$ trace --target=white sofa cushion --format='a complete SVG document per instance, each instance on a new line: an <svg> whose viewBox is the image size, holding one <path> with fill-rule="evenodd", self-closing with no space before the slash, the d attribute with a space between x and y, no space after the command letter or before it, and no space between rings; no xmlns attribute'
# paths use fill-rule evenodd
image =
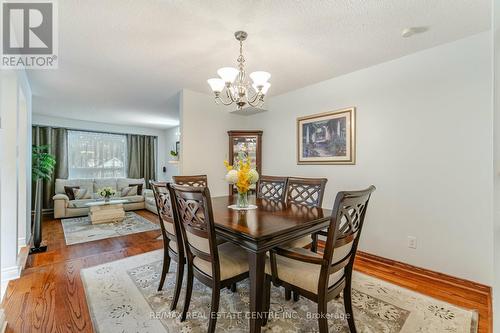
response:
<svg viewBox="0 0 500 333"><path fill-rule="evenodd" d="M91 199L93 195L94 194L90 192L85 188L81 188L79 189L75 189L73 190L74 196L76 200L83 199Z"/></svg>
<svg viewBox="0 0 500 333"><path fill-rule="evenodd" d="M90 199L82 199L80 200L70 200L68 204L68 208L89 208L84 205L84 204L88 202L92 202L96 200Z"/></svg>
<svg viewBox="0 0 500 333"><path fill-rule="evenodd" d="M136 195L134 196L130 196L118 198L116 199L122 199L127 200L131 203L135 203L144 202L144 197L141 195Z"/></svg>
<svg viewBox="0 0 500 333"><path fill-rule="evenodd" d="M136 185L134 186L130 186L124 187L121 191L121 196L124 197L134 196L138 194L138 186L140 186L141 185Z"/></svg>
<svg viewBox="0 0 500 333"><path fill-rule="evenodd" d="M88 193L93 193L93 185L94 183L93 179L56 179L55 184L55 194L65 194L64 186L78 186L81 188L87 189Z"/></svg>
<svg viewBox="0 0 500 333"><path fill-rule="evenodd" d="M117 181L117 190L120 191L124 188L127 187L132 184L142 184L144 189L146 188L145 179L143 178L139 179L125 178L118 178Z"/></svg>
<svg viewBox="0 0 500 333"><path fill-rule="evenodd" d="M94 179L94 192L96 193L101 189L105 187L109 187L116 191L117 189L117 179L115 178L96 178L98 179Z"/></svg>

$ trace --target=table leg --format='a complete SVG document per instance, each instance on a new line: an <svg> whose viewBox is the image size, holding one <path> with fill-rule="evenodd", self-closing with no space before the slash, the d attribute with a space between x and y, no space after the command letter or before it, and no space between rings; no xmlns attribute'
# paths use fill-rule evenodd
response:
<svg viewBox="0 0 500 333"><path fill-rule="evenodd" d="M248 253L249 265L250 287L250 333L261 333L261 321L263 299L265 292L264 288L265 284L265 252L257 253L249 251Z"/></svg>

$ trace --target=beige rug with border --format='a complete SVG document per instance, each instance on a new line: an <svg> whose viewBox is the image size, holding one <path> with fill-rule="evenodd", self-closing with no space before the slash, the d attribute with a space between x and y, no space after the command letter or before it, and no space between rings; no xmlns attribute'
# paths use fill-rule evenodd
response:
<svg viewBox="0 0 500 333"><path fill-rule="evenodd" d="M93 225L88 216L63 219L61 221L64 233L66 244L70 245L121 236L148 231L160 229L160 226L133 212L126 212L125 218L122 222L112 223L106 223Z"/></svg>
<svg viewBox="0 0 500 333"><path fill-rule="evenodd" d="M156 292L160 277L162 258L162 250L158 250L82 270L81 274L95 331L104 333L123 332L206 332L212 290L195 280L188 321L181 323L178 318L184 299L184 290L182 291L177 311L170 312L169 307L172 299L175 280L175 263L172 264L164 286L164 291ZM357 330L361 333L436 333L440 332L453 333L477 333L477 312L461 308L368 276L355 272L353 280L353 300ZM317 332L316 304L302 297L298 302L285 301L283 289L273 287L271 299L271 318L267 326L263 328L263 332L293 333L298 332ZM238 284L237 292L233 293L226 289L222 291L216 332L248 332L249 285L247 280ZM341 299L328 303L330 332L349 332Z"/></svg>

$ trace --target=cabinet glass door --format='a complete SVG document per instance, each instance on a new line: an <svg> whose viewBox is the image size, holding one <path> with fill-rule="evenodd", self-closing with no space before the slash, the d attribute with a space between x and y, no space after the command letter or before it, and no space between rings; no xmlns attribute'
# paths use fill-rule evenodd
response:
<svg viewBox="0 0 500 333"><path fill-rule="evenodd" d="M251 167L255 169L257 168L257 137L252 137L248 136L246 137L234 137L233 140L233 164L237 163L238 156L240 152L244 152L249 159L250 159Z"/></svg>

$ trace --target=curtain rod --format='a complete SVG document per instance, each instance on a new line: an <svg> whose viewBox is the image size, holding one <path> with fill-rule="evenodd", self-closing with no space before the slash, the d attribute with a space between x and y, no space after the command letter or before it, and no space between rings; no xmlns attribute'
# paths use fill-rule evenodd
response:
<svg viewBox="0 0 500 333"><path fill-rule="evenodd" d="M137 135L148 136L158 138L158 136L156 135L148 135L142 134L128 133L118 132L106 131L92 130L80 129L72 127L54 126L43 125L37 124L32 124L32 127L48 127L56 129L63 129L76 131L94 133L110 134L125 135Z"/></svg>

